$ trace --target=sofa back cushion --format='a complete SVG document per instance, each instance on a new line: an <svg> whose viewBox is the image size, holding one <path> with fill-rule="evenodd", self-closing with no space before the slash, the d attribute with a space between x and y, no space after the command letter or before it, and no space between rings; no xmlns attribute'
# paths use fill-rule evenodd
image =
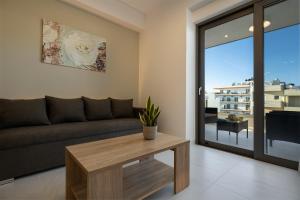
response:
<svg viewBox="0 0 300 200"><path fill-rule="evenodd" d="M84 106L83 102L81 98L71 99L64 99L47 96L46 97L47 111L50 121L54 124L68 122L80 122L85 121Z"/></svg>
<svg viewBox="0 0 300 200"><path fill-rule="evenodd" d="M83 97L84 104L85 108L86 119L90 121L96 120L111 119L112 119L111 102L111 100L109 99L99 99L99 100L87 98L88 97Z"/></svg>
<svg viewBox="0 0 300 200"><path fill-rule="evenodd" d="M51 124L50 123L47 116L46 109L45 99L20 100L16 100L0 99L0 128L10 128L24 126L47 125Z"/></svg>
<svg viewBox="0 0 300 200"><path fill-rule="evenodd" d="M133 99L125 99L127 100L119 99L111 99L112 107L112 111L113 117L118 118L129 118L134 117L133 106Z"/></svg>

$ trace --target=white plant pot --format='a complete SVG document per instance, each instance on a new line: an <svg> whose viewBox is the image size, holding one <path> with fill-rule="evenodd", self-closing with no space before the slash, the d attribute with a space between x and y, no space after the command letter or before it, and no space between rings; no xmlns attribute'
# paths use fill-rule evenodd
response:
<svg viewBox="0 0 300 200"><path fill-rule="evenodd" d="M157 126L143 126L143 135L145 140L152 140L156 138L157 132Z"/></svg>

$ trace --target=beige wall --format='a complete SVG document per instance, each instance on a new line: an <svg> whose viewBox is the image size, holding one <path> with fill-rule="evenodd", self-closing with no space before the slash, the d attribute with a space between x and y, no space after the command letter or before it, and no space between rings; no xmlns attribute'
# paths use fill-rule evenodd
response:
<svg viewBox="0 0 300 200"><path fill-rule="evenodd" d="M3 31L3 18L4 20L3 15L3 1L0 0L0 94L4 93L3 92L3 70L2 66L3 60L3 44L2 40L3 42L3 37L1 35Z"/></svg>
<svg viewBox="0 0 300 200"><path fill-rule="evenodd" d="M146 18L145 31L141 33L140 46L140 102L144 102L149 94L152 97L154 102L160 105L162 111L159 120L159 130L163 132L180 136L185 137L186 133L186 68L186 8L185 1L178 1L170 3L166 0L165 4L147 14Z"/></svg>
<svg viewBox="0 0 300 200"><path fill-rule="evenodd" d="M6 88L2 92L0 89L0 97L9 98L28 98L41 97L45 95L51 95L61 97L78 97L83 95L91 97L109 97L128 98L133 97L136 101L138 94L138 51L139 37L138 33L117 25L106 20L56 0L0 0L3 5L0 6L4 11L4 30L0 30L0 38L5 42L0 46L3 51L4 60L0 57L2 61L0 67L2 78L0 84ZM106 73L100 73L41 63L41 50L42 18L50 19L89 33L105 37L107 40L107 52L108 60Z"/></svg>

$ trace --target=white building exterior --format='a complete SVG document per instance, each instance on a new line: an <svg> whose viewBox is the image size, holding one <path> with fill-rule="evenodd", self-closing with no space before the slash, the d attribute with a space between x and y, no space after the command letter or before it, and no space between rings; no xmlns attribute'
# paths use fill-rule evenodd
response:
<svg viewBox="0 0 300 200"><path fill-rule="evenodd" d="M213 93L206 93L206 107L217 107L219 112L224 113L236 114L241 115L253 115L254 101L254 84L252 78L242 83L233 84L230 86L215 87ZM285 111L300 111L300 87L293 84L287 84L278 80L273 81L265 83L265 112L269 112L274 110Z"/></svg>
<svg viewBox="0 0 300 200"><path fill-rule="evenodd" d="M253 115L253 95L254 87L253 80L248 80L244 82L236 84L235 83L230 86L226 86L214 88L215 92L215 99L217 99L218 103L217 105L219 112L235 114L246 115Z"/></svg>
<svg viewBox="0 0 300 200"><path fill-rule="evenodd" d="M288 85L285 83L278 80L277 81L270 83L265 83L265 106L266 112L268 112L272 110L291 111L300 111L300 88L299 86L297 87L292 84Z"/></svg>

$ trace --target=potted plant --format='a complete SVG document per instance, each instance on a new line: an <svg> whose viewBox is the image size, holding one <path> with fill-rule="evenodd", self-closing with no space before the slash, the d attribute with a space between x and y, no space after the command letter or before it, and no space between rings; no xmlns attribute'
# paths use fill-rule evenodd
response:
<svg viewBox="0 0 300 200"><path fill-rule="evenodd" d="M146 110L142 113L143 114L139 113L140 120L143 125L143 131L144 139L149 140L154 140L157 134L157 121L159 114L160 116L160 111L159 107L155 107L155 106L151 101L151 99L149 95L146 105Z"/></svg>

